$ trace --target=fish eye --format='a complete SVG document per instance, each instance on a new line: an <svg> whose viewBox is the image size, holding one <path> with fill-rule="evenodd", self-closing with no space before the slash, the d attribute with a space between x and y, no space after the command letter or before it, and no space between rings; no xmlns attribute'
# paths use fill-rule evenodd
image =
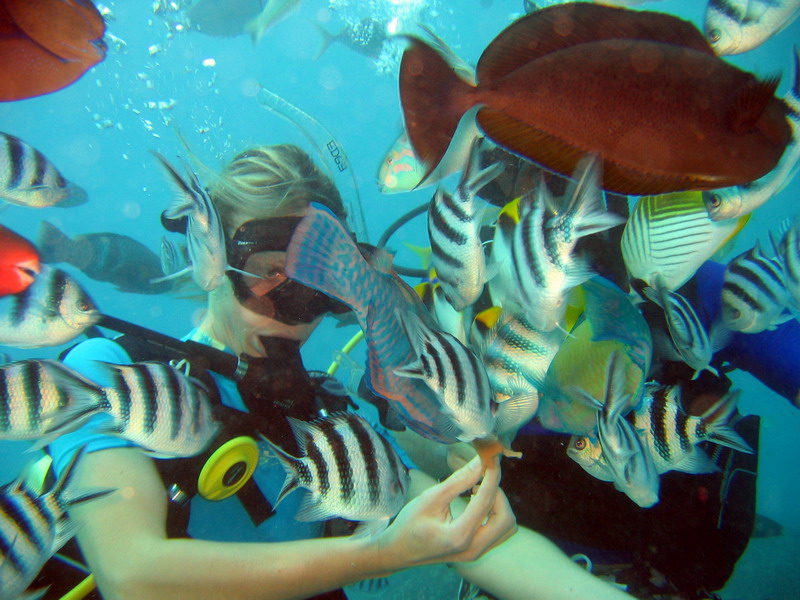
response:
<svg viewBox="0 0 800 600"><path fill-rule="evenodd" d="M715 193L710 195L710 203L713 208L715 208L719 207L722 203L721 196Z"/></svg>
<svg viewBox="0 0 800 600"><path fill-rule="evenodd" d="M574 446L576 450L583 450L586 446L586 439L584 438L579 438L574 442Z"/></svg>
<svg viewBox="0 0 800 600"><path fill-rule="evenodd" d="M721 39L722 35L720 30L715 28L709 31L708 36L709 40L713 43L717 42Z"/></svg>
<svg viewBox="0 0 800 600"><path fill-rule="evenodd" d="M83 301L79 303L78 307L80 311L85 312L89 311L92 307L88 301Z"/></svg>
<svg viewBox="0 0 800 600"><path fill-rule="evenodd" d="M732 312L732 316L733 320L739 320L742 316L742 312L738 309L733 309Z"/></svg>

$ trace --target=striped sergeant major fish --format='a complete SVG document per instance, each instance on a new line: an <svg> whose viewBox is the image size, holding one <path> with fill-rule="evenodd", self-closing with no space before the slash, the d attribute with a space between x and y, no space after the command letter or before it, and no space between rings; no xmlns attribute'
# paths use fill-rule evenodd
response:
<svg viewBox="0 0 800 600"><path fill-rule="evenodd" d="M657 276L662 277L662 285L670 290L677 290L693 276L698 268L739 232L750 218L746 215L738 219L715 222L709 217L700 192L680 192L655 196L640 197L631 213L622 235L621 244L622 256L631 279L639 279L655 289Z"/></svg>
<svg viewBox="0 0 800 600"><path fill-rule="evenodd" d="M0 200L10 203L31 208L42 208L58 205L62 207L72 207L85 203L88 198L85 191L78 186L66 180L54 165L39 151L22 140L12 135L0 132Z"/></svg>
<svg viewBox="0 0 800 600"><path fill-rule="evenodd" d="M705 329L690 302L683 296L666 288L661 277L657 275L656 280L657 289L646 287L643 292L647 298L657 304L664 312L670 337L681 360L696 371L691 379L696 379L704 369L718 376L717 370L709 365L715 350L719 349L720 342L712 343ZM717 325L714 332L723 331ZM716 340L720 339L720 335L715 335Z"/></svg>
<svg viewBox="0 0 800 600"><path fill-rule="evenodd" d="M732 331L747 333L757 333L772 328L792 318L790 314L784 314L785 309L789 302L789 295L786 289L783 268L780 260L766 255L759 244L735 258L727 265L724 273L721 294L722 301L721 314L724 325Z"/></svg>
<svg viewBox="0 0 800 600"><path fill-rule="evenodd" d="M355 242L335 215L323 206L312 202L303 219L297 226L287 249L285 273L292 279L335 298L348 305L353 311L364 334L367 345L367 367L364 381L370 391L385 399L407 426L424 438L443 443L455 443L459 438L451 434L452 422L444 412L440 400L434 391L421 379L399 375L394 371L415 361L417 357L397 315L398 310L416 312L426 325L433 327L434 323L417 294L391 269L390 258L386 252L376 253L370 261L364 258Z"/></svg>
<svg viewBox="0 0 800 600"><path fill-rule="evenodd" d="M296 516L298 521L316 521L337 517L362 522L355 535L376 535L385 529L391 520L403 507L409 484L408 470L390 443L380 435L361 417L352 413L335 413L329 417L309 422L288 418L302 456L295 458L267 440L272 451L286 471L287 476L279 495L276 505L295 489L304 488L310 491Z"/></svg>
<svg viewBox="0 0 800 600"><path fill-rule="evenodd" d="M155 283L190 273L194 281L203 291L211 291L222 283L228 268L224 230L216 207L206 191L201 185L195 173L189 170L187 178L182 177L174 167L160 154L154 153L166 170L172 185L177 193L176 198L164 213L164 218L177 221L187 217L186 237L189 266L168 276L150 280Z"/></svg>
<svg viewBox="0 0 800 600"><path fill-rule="evenodd" d="M567 307L566 297L573 288L592 277L592 272L584 259L574 256L574 248L580 238L606 230L624 222L624 217L605 211L602 192L599 186L601 166L596 155L582 159L577 168L562 205L557 207L546 185L538 185L535 200L530 197L523 198L520 203L520 221L514 232L511 248L512 269L517 287L519 303L534 326L541 331L550 331L559 326ZM545 215L549 209L551 216Z"/></svg>
<svg viewBox="0 0 800 600"><path fill-rule="evenodd" d="M6 599L27 598L37 598L44 594L45 590L24 594L44 565L76 532L78 527L75 522L68 519L67 510L72 506L107 495L115 490L70 490L70 483L74 475L76 466L83 454L83 447L72 458L51 490L41 495L28 488L22 477L0 489L0 598Z"/></svg>
<svg viewBox="0 0 800 600"><path fill-rule="evenodd" d="M783 269L785 285L795 309L800 310L800 219L796 218L781 237L778 243L773 244L775 245L778 257L781 262Z"/></svg>
<svg viewBox="0 0 800 600"><path fill-rule="evenodd" d="M744 53L755 48L788 26L800 13L800 0L709 0L704 17L704 26L705 36L718 56Z"/></svg>
<svg viewBox="0 0 800 600"><path fill-rule="evenodd" d="M167 364L156 362L142 362L126 365L101 363L108 371L112 384L103 388L65 366L50 373L72 398L70 405L54 416L49 428L49 435L39 440L36 446L43 447L67 426L78 427L94 415L109 415L111 419L97 424L97 430L104 434L119 436L132 442L154 457L190 457L202 452L216 436L220 426L213 416L209 392L202 382Z"/></svg>
<svg viewBox="0 0 800 600"><path fill-rule="evenodd" d="M565 336L562 331L542 332L533 327L526 317L497 307L492 307L477 314L470 329L471 344L486 368L496 401L502 402L524 391L537 391L536 386L543 381L550 363L558 350Z"/></svg>
<svg viewBox="0 0 800 600"><path fill-rule="evenodd" d="M623 412L630 406L630 396L624 393L626 371L622 353L617 350L610 355L607 368L608 372L604 403L582 390L585 401L597 409L597 437L616 488L624 493L640 507L646 508L657 504L660 484L653 457L649 449L632 424L624 418Z"/></svg>
<svg viewBox="0 0 800 600"><path fill-rule="evenodd" d="M494 426L494 405L492 391L486 370L472 351L451 335L426 326L416 314L398 310L396 315L402 326L406 336L410 341L416 357L413 361L394 369L396 375L421 379L435 392L441 403L442 411L452 420L452 427L445 433L465 442L491 437Z"/></svg>
<svg viewBox="0 0 800 600"><path fill-rule="evenodd" d="M535 329L524 315L493 307L483 311L476 316L470 331L471 343L487 372L495 400L499 405L497 412L497 432L501 434L517 430L535 416L539 405L539 393L537 387L544 381L547 371L565 336L563 332L557 329L550 332L542 332Z"/></svg>
<svg viewBox="0 0 800 600"><path fill-rule="evenodd" d="M72 277L63 271L43 264L41 270L29 287L20 293L0 298L0 344L22 348L31 348L60 345L70 341L98 322L101 316L91 298Z"/></svg>
<svg viewBox="0 0 800 600"><path fill-rule="evenodd" d="M767 174L751 182L736 186L701 192L710 218L716 221L733 218L750 213L784 190L797 174L800 163L800 54L795 46L794 53L794 83L783 98L783 102L786 108L786 116L791 128L791 139L777 165Z"/></svg>
<svg viewBox="0 0 800 600"><path fill-rule="evenodd" d="M477 192L501 174L504 168L500 162L480 170L480 140L476 138L472 143L469 157L454 196L442 188L438 188L431 201L428 212L428 230L432 253L432 262L447 299L457 311L464 310L478 299L487 280L491 278L491 269L487 269L480 233L481 223L486 203L477 197Z"/></svg>
<svg viewBox="0 0 800 600"><path fill-rule="evenodd" d="M21 360L0 366L0 440L22 440L35 439L45 435L51 428L51 419L70 404L71 398L65 389L59 386L51 374L55 370L67 369L61 362L53 360Z"/></svg>
<svg viewBox="0 0 800 600"><path fill-rule="evenodd" d="M700 442L708 441L752 455L753 449L730 426L741 390L730 392L721 398L700 416L686 415L681 406L681 386L664 386L648 383L642 403L633 414L633 426L638 430L644 432L643 437L655 463L656 470L659 474L674 470L690 473L708 473L719 469L702 450L697 447Z"/></svg>

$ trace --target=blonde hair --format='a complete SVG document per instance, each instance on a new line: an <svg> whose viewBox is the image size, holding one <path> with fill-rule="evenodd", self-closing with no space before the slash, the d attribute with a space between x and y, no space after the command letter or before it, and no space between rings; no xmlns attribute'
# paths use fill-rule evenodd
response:
<svg viewBox="0 0 800 600"><path fill-rule="evenodd" d="M219 211L224 227L229 234L244 221L299 214L312 202L318 202L326 206L342 219L346 219L346 213L339 193L330 177L317 167L305 151L290 143L270 146L259 146L243 151L226 165L219 176L212 178L209 188L209 193ZM234 215L239 222L234 222Z"/></svg>

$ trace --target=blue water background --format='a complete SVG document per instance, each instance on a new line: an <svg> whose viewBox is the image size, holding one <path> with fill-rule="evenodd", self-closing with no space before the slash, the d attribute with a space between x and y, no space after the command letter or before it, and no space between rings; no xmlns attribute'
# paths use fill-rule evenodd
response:
<svg viewBox="0 0 800 600"><path fill-rule="evenodd" d="M382 158L403 127L395 72L380 74L371 59L335 43L317 60L313 60L321 41L314 20L333 32L340 30L343 16L368 16L367 5L378 6L384 11L403 2L367 2L338 15L322 0L304 0L300 10L272 28L257 47L247 36L216 38L192 32L170 34L164 20L153 14L151 1L106 2L115 17L107 29L127 44L126 52L111 46L107 58L75 84L52 95L0 105L0 130L20 137L44 153L70 179L88 191L90 202L78 207L34 210L10 205L0 215L3 223L33 240L43 218L70 234L110 231L133 236L157 252L163 234L158 217L173 197L162 170L149 151L156 150L170 159L185 155L172 126L179 128L197 154L212 168L219 168L237 152L253 144L296 143L317 154L298 130L259 105L253 94L259 83L310 113L333 133L339 146L345 149L358 184L370 239L374 242L387 226L412 207L429 200L431 188L401 195L380 195L375 176ZM798 465L800 461L800 411L746 374L735 373L734 384L743 388L742 410L762 416L758 511L782 523L793 536L800 532ZM521 10L521 1L462 1L429 5L426 20L466 60L474 64L484 47ZM83 283L103 312L177 336L183 335L202 316L203 304L166 295L152 296L119 293L110 285L88 279L77 270L65 267ZM792 82L792 44L800 42L800 21L757 49L728 60L763 77L783 73L778 95L783 95ZM798 212L800 180L796 181L757 212L736 241L736 250L744 250ZM304 350L308 367L325 369L335 353L357 330L325 323ZM643 6L679 15L701 27L705 3L695 0L667 0ZM427 243L421 218L393 240L399 263L418 266L418 257L399 242ZM22 444L3 443L2 481L12 479L28 458L17 453ZM32 350L5 349L13 359L56 356L62 347ZM777 559L780 570L797 573L800 561L796 552ZM175 105L168 109L149 108L158 101ZM203 60L214 58L215 66L203 66Z"/></svg>

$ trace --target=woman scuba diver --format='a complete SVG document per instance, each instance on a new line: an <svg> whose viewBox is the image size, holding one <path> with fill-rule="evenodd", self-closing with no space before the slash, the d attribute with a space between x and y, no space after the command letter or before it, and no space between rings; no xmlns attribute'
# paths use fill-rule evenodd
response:
<svg viewBox="0 0 800 600"><path fill-rule="evenodd" d="M177 474L167 466L180 460L153 460L131 443L108 432L104 415L57 439L49 447L55 469L60 472L79 449L84 448L73 483L76 489L116 489L112 495L69 509L78 527L77 542L103 596L107 598L231 599L326 597L344 597L337 589L357 581L384 576L412 566L446 562L499 598L583 599L612 600L630 597L586 573L543 537L529 530L519 529L499 484L499 467L484 472L473 462L439 484L412 468L410 500L387 529L371 537L322 537L322 524L295 522L296 493L275 507L284 472L275 460L257 468L253 477L265 511L253 510L253 494L240 498L242 503L188 502L197 483L197 473ZM228 263L243 272L232 271L208 296L208 313L186 339L245 358L261 367L239 381L213 373L204 379L215 388L220 404L234 410L222 413L229 435L237 435L238 420L233 413L247 417L242 428L254 426L268 437L287 442L285 416L315 417L320 388L305 371L298 351L325 315L346 310L338 303L285 277L283 270L286 244L310 202L320 202L345 220L344 206L331 180L297 146L261 146L238 154L210 184L208 193L218 209L228 240ZM108 384L107 376L96 360L120 364L153 359L136 344L96 337L75 346L63 362L97 383ZM175 506L195 505L189 530L171 524ZM478 486L468 503L458 497Z"/></svg>

